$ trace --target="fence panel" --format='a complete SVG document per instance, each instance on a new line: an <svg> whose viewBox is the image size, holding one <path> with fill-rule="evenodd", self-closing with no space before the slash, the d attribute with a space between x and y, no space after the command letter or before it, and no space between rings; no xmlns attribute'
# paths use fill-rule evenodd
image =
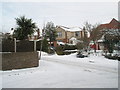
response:
<svg viewBox="0 0 120 90"><path fill-rule="evenodd" d="M18 42L16 42L16 51L19 52L30 52L34 51L34 41L22 40ZM1 47L2 45L2 50L0 51L5 52L14 52L15 51L14 48L15 48L14 45L14 41L12 40L8 40L6 39L1 41L3 42L0 44Z"/></svg>

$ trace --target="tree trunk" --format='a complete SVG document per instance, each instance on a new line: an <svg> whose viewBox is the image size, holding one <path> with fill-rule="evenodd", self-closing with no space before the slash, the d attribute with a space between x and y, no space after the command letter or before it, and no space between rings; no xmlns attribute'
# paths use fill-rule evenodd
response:
<svg viewBox="0 0 120 90"><path fill-rule="evenodd" d="M94 40L95 49L94 47L94 51L96 54L96 42Z"/></svg>
<svg viewBox="0 0 120 90"><path fill-rule="evenodd" d="M48 52L50 53L51 41L50 39L49 50Z"/></svg>

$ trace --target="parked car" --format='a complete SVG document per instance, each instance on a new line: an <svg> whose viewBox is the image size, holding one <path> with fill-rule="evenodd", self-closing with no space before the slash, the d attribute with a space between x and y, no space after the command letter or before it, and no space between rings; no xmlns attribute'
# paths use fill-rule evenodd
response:
<svg viewBox="0 0 120 90"><path fill-rule="evenodd" d="M84 51L78 51L77 55L75 55L79 58L81 58L88 57L88 53Z"/></svg>
<svg viewBox="0 0 120 90"><path fill-rule="evenodd" d="M77 58L84 58L85 56L80 53L78 53L77 56Z"/></svg>
<svg viewBox="0 0 120 90"><path fill-rule="evenodd" d="M83 57L88 57L88 52L83 52L81 53L85 56Z"/></svg>

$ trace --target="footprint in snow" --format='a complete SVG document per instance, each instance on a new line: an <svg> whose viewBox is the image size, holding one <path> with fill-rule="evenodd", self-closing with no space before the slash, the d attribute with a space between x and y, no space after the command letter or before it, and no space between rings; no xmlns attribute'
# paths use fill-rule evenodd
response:
<svg viewBox="0 0 120 90"><path fill-rule="evenodd" d="M90 63L94 63L94 61L89 61Z"/></svg>
<svg viewBox="0 0 120 90"><path fill-rule="evenodd" d="M19 73L17 74L13 74L15 75L19 75Z"/></svg>
<svg viewBox="0 0 120 90"><path fill-rule="evenodd" d="M90 70L86 70L86 69L83 71L92 72Z"/></svg>

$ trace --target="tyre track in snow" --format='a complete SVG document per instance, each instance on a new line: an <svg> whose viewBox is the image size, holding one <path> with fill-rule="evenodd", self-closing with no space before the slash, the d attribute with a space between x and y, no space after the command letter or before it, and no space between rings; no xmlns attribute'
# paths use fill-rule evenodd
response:
<svg viewBox="0 0 120 90"><path fill-rule="evenodd" d="M99 65L95 65L94 63L89 63L91 64L80 62L76 62L68 60L63 60L56 58L58 59L47 57L42 57L42 61L43 60L51 62L54 62L62 64L75 66L80 67L86 68L89 69L93 69L97 70L104 71L112 73L116 73L117 74L118 73L118 69L116 68L109 67L105 66L107 67Z"/></svg>

